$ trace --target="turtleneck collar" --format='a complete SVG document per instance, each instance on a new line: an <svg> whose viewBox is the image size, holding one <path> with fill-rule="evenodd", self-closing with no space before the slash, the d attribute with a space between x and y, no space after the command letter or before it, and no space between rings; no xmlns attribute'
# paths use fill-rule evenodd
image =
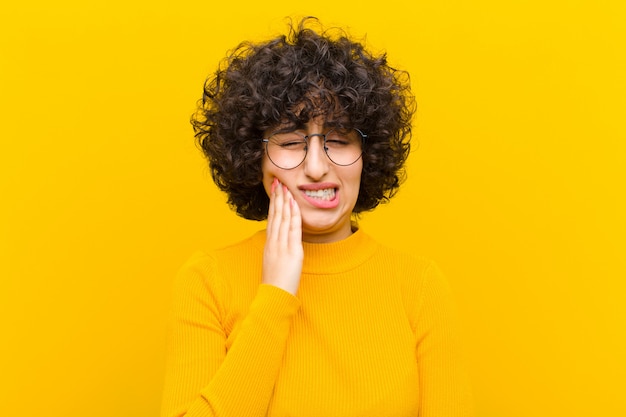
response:
<svg viewBox="0 0 626 417"><path fill-rule="evenodd" d="M304 255L303 274L331 274L344 272L354 268L362 264L374 254L378 245L374 240L360 229L359 229L348 237L340 241L329 243L311 243L303 242ZM263 249L266 238L266 232L264 230L257 233L252 237L257 246Z"/></svg>

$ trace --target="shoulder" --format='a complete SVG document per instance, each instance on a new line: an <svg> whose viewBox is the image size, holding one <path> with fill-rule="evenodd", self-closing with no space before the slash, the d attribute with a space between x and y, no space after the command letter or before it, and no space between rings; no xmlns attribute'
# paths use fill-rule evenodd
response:
<svg viewBox="0 0 626 417"><path fill-rule="evenodd" d="M417 256L404 250L378 243L376 252L372 260L384 268L386 279L395 282L400 292L407 311L410 316L416 317L424 306L432 303L433 299L449 298L450 290L447 280L435 261L425 256Z"/></svg>
<svg viewBox="0 0 626 417"><path fill-rule="evenodd" d="M409 281L415 282L428 275L439 271L434 261L428 257L416 255L400 248L393 247L377 242L377 248L374 259L379 263L383 264L391 270L398 273L397 275L404 278Z"/></svg>
<svg viewBox="0 0 626 417"><path fill-rule="evenodd" d="M244 279L259 270L262 260L263 243L265 238L263 230L241 241L224 247L207 250L199 250L192 254L179 270L175 282L175 289L185 289L190 290L192 286L196 291L203 288L218 291L231 284L227 281L239 278Z"/></svg>
<svg viewBox="0 0 626 417"><path fill-rule="evenodd" d="M210 269L223 264L240 263L245 262L258 255L262 254L265 237L265 230L258 232L247 238L238 242L218 248L214 248L207 250L199 250L192 254L188 260L183 265L181 269L192 269L201 271Z"/></svg>

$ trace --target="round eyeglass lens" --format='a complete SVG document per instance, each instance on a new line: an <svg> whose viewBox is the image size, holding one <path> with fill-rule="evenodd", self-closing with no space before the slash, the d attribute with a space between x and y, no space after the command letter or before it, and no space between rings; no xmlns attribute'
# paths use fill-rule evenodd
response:
<svg viewBox="0 0 626 417"><path fill-rule="evenodd" d="M355 129L342 130L336 129L328 132L325 136L325 146L324 148L329 159L337 165L346 166L354 164L362 155L363 136L361 132Z"/></svg>

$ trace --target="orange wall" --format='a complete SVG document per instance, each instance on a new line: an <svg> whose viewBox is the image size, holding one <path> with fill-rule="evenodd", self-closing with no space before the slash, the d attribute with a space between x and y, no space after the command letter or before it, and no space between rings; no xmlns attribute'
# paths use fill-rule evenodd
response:
<svg viewBox="0 0 626 417"><path fill-rule="evenodd" d="M305 7L288 1L235 3L202 1L82 2L36 0L2 6L0 25L0 415L123 417L157 415L163 369L165 324L172 276L194 249L233 242L263 226L236 218L212 184L194 143L188 120L205 78L228 49L245 38L263 38L284 30L284 15L316 15L328 24L348 24L355 35L366 35L372 49L387 50L392 64L410 71L420 108L408 182L393 203L363 217L361 225L382 241L435 258L447 274L458 298L479 417L625 416L626 340L625 180L626 176L626 10L624 1L462 0L376 3L319 0Z"/></svg>

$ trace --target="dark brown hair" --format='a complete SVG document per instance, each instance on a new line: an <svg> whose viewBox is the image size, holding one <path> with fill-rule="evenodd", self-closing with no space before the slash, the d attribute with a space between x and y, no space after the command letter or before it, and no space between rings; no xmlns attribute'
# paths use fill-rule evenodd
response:
<svg viewBox="0 0 626 417"><path fill-rule="evenodd" d="M227 194L229 205L245 219L260 220L267 218L269 201L262 184L263 134L267 129L287 123L299 128L315 116L323 115L326 124L357 128L367 134L364 149L360 191L353 213L371 210L393 196L404 178L404 165L410 149L411 121L415 106L407 73L390 67L387 63L385 54L373 55L359 42L351 40L342 29L315 30L310 27L318 22L313 18L305 18L297 26L291 25L288 34L262 43L242 43L227 56L213 76L205 81L203 98L191 120L197 141L208 160L211 174L217 186Z"/></svg>

